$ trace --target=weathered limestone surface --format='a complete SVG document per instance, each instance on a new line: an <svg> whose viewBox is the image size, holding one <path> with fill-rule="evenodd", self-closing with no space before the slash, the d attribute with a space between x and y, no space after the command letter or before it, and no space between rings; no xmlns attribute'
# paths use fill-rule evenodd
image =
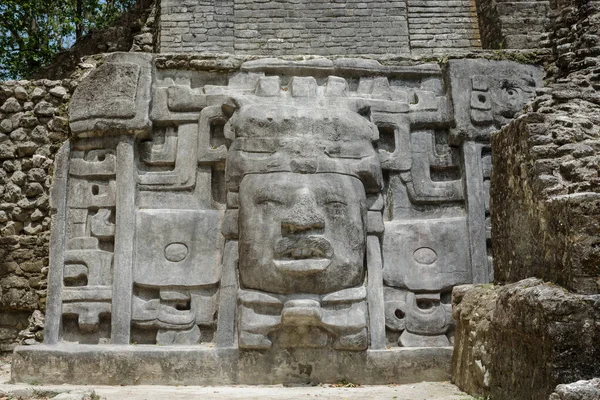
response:
<svg viewBox="0 0 600 400"><path fill-rule="evenodd" d="M364 384L412 383L425 381L434 382L448 380L452 353L452 348L426 348L356 351L335 351L302 347L279 352L250 351L233 348L212 348L205 346L101 346L64 344L57 346L40 345L21 348L13 355L12 378L18 382L43 382L49 384L73 383L95 385L188 385L279 384L283 382L301 384L326 382L337 383L344 379L349 382Z"/></svg>
<svg viewBox="0 0 600 400"><path fill-rule="evenodd" d="M481 49L477 18L474 3L468 0L416 1L349 0L330 2L315 0L302 1L224 0L162 0L161 4L160 51L166 53L180 53L202 51L271 55L310 54L326 55L367 54L406 54L413 50L419 54L456 49Z"/></svg>
<svg viewBox="0 0 600 400"><path fill-rule="evenodd" d="M556 385L599 376L600 337L600 182L599 177L600 155L600 98L598 80L600 25L600 10L596 1L575 2L550 2L550 30L547 36L553 55L546 69L548 86L537 90L538 95L521 116L492 136L493 168L491 183L491 209L495 280L500 283L517 282L501 287L463 287L455 290L454 299L457 330L453 377L458 386L471 393L488 394L497 399L546 399ZM552 398L578 398L582 392L567 394L567 387L559 387ZM543 284L532 276L553 282Z"/></svg>
<svg viewBox="0 0 600 400"><path fill-rule="evenodd" d="M558 385L554 393L550 394L549 400L581 400L596 399L600 398L600 378L596 378L588 381L583 380L568 384Z"/></svg>
<svg viewBox="0 0 600 400"><path fill-rule="evenodd" d="M474 1L466 0L455 1L451 0L434 1L410 0L406 2L409 40L410 50L416 54L432 54L442 52L448 53L452 49L478 49L482 47L480 37L476 10Z"/></svg>
<svg viewBox="0 0 600 400"><path fill-rule="evenodd" d="M492 179L492 235L494 239L496 264L495 277L499 282L514 281L530 276L535 276L558 283L571 290L581 293L600 293L600 130L600 91L598 67L600 63L600 51L596 44L600 39L600 10L595 2L583 2L577 11L570 8L555 23L556 83L539 91L539 96L531 105L527 114L512 123L493 137L492 146L496 149ZM559 27L571 20L568 16L576 12L580 19L568 36L561 35L564 29Z"/></svg>
<svg viewBox="0 0 600 400"><path fill-rule="evenodd" d="M49 192L51 185L56 151L69 135L67 108L72 93L82 78L93 69L101 57L87 59L70 79L54 80L9 81L0 83L0 351L12 350L18 341L29 344L42 342L43 315L46 299L51 213Z"/></svg>
<svg viewBox="0 0 600 400"><path fill-rule="evenodd" d="M467 285L456 287L453 293L453 312L457 325L453 363L453 381L466 392L496 399L547 399L557 385L600 376L600 365L597 361L600 357L600 295L585 295L573 294L555 285L543 283L540 279L531 278L516 283L503 286L482 285L478 286ZM556 388L559 394L564 395L565 390ZM556 397L562 399L579 397Z"/></svg>
<svg viewBox="0 0 600 400"><path fill-rule="evenodd" d="M0 319L0 351L11 350L20 331L28 327L28 318L34 310L44 310L46 298L50 217L49 192L53 167L53 156L60 143L67 138L68 128L65 106L69 99L72 88L70 80L60 81L39 80L33 81L3 82L0 86ZM41 340L41 334L36 338Z"/></svg>
<svg viewBox="0 0 600 400"><path fill-rule="evenodd" d="M536 49L544 46L547 40L547 30L549 2L544 0L518 1L478 0L476 4L480 30L482 47L488 49Z"/></svg>
<svg viewBox="0 0 600 400"><path fill-rule="evenodd" d="M484 47L535 48L546 37L556 59L547 69L555 85L540 90L540 70L507 62L452 60L447 65L421 64L411 56L481 48L474 1L355 1L163 0L156 11L143 12L139 35L105 44L108 51L133 43L132 52L169 51L180 56L135 54L110 56L74 93L68 128L64 108L78 82L18 82L1 86L0 183L0 255L9 261L0 264L0 350L9 348L17 333L26 345L41 340L42 317L31 309L44 307L48 251L51 261L45 346L16 350L14 379L54 382L183 384L311 382L347 379L364 384L447 378L450 347L456 338L455 381L471 392L503 398L545 398L555 384L597 375L600 216L598 110L598 15L596 2L477 2ZM489 282L495 274L498 281L511 282L533 275L558 282L580 295L532 279L500 288L455 289L455 322L451 316L450 292L456 284ZM336 54L386 54L386 60L311 57L263 58L259 55ZM526 114L494 136L494 178L489 138L537 95ZM542 35L547 7L552 21L550 34ZM231 52L235 54L188 56L191 51ZM47 196L52 170L56 178L51 201ZM53 217L52 245L48 250L48 224ZM69 129L73 135L53 158ZM555 396L567 396L568 388L558 387ZM395 63L394 57L410 60L405 67Z"/></svg>
<svg viewBox="0 0 600 400"><path fill-rule="evenodd" d="M490 370L493 347L488 346L492 339L493 329L491 325L498 295L497 290L492 290L492 285L463 285L455 287L453 291L453 317L457 323L456 330L452 372L452 379L454 383L467 393L476 396L483 396L489 394L490 382Z"/></svg>
<svg viewBox="0 0 600 400"><path fill-rule="evenodd" d="M194 58L194 70L181 68L177 57L116 53L88 75L73 94L68 117L73 137L62 146L56 158L52 203L56 218L53 227L44 347L17 349L13 377L58 382L73 379L87 383L136 382L134 369L127 375L114 365L127 350L132 365L155 365L176 362L190 373L178 378L166 373L160 383L239 383L356 380L362 383L414 379L419 375L441 379L449 369L447 356L455 336L449 301L453 285L489 281L491 273L488 236L489 133L506 123L533 95L540 82L540 69L506 61L452 60L444 70L437 63L387 67L375 60L311 58L301 60L255 59L236 64L228 55ZM71 368L62 368L72 362L103 364L102 374L73 374ZM266 372L281 363L301 372L301 379L286 369L275 375ZM201 373L190 359L194 354L206 364Z"/></svg>
<svg viewBox="0 0 600 400"><path fill-rule="evenodd" d="M581 293L600 293L600 195L597 166L600 159L600 137L595 127L598 123L598 106L584 101L572 101L562 107L561 102L549 94L541 96L532 106L533 112L513 123L492 140L494 145L506 150L494 159L494 169L492 189L492 234L496 248L495 259L496 263L495 278L501 282L514 281L527 276L536 276L559 283L569 289Z"/></svg>

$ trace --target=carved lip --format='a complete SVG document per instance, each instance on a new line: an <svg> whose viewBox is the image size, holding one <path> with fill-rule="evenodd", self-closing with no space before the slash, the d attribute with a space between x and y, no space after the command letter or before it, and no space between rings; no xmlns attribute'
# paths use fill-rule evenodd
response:
<svg viewBox="0 0 600 400"><path fill-rule="evenodd" d="M307 274L316 273L325 270L332 261L333 249L329 241L321 236L294 236L290 237L285 237L276 242L274 249L274 264L282 272L293 274Z"/></svg>
<svg viewBox="0 0 600 400"><path fill-rule="evenodd" d="M274 248L274 258L278 260L295 260L331 258L333 254L333 248L328 240L321 236L309 236L291 235L278 240Z"/></svg>
<svg viewBox="0 0 600 400"><path fill-rule="evenodd" d="M305 259L303 260L296 260L292 261L284 260L274 260L275 266L282 272L290 274L300 275L304 275L316 273L323 271L331 264L332 260L328 259Z"/></svg>

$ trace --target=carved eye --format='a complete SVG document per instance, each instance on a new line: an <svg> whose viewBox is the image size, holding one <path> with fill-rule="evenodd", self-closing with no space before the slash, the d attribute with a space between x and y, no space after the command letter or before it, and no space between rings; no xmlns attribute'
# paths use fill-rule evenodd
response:
<svg viewBox="0 0 600 400"><path fill-rule="evenodd" d="M346 207L347 205L347 203L341 200L329 200L325 202L325 206L326 206L333 209L342 209Z"/></svg>
<svg viewBox="0 0 600 400"><path fill-rule="evenodd" d="M284 204L280 201L276 199L270 198L259 198L255 203L264 207L271 207L280 206Z"/></svg>
<svg viewBox="0 0 600 400"><path fill-rule="evenodd" d="M346 209L347 205L348 204L343 201L339 200L329 200L324 203L324 206L329 214L336 217L341 217Z"/></svg>
<svg viewBox="0 0 600 400"><path fill-rule="evenodd" d="M503 80L501 87L505 92L507 95L511 97L518 96L520 92L519 87L517 86L513 83L509 81L505 80L504 82Z"/></svg>

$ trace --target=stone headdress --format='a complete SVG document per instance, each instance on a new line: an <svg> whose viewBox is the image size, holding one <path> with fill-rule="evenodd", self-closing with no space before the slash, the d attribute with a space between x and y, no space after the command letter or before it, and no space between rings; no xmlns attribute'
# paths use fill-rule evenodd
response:
<svg viewBox="0 0 600 400"><path fill-rule="evenodd" d="M356 112L350 104L333 101L318 91L324 88L317 87L315 82L313 96L299 98L286 91L276 97L253 97L252 101L246 103L244 98L240 99L239 106L225 127L225 136L232 141L227 158L226 178L228 191L237 192L241 181L245 175L278 172L313 173L337 173L356 177L362 181L367 192L378 192L382 185L382 173L377 153L372 143L378 139L378 128L366 117Z"/></svg>

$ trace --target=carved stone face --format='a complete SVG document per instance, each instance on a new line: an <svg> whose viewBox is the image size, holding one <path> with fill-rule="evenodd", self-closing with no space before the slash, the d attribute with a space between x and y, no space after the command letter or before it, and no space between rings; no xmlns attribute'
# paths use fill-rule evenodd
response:
<svg viewBox="0 0 600 400"><path fill-rule="evenodd" d="M494 122L498 128L509 123L519 110L520 111L534 96L535 83L532 79L528 80L518 77L507 77L503 79L498 79L493 82L491 86L491 97Z"/></svg>
<svg viewBox="0 0 600 400"><path fill-rule="evenodd" d="M312 174L303 174L288 172L275 172L264 174L252 174L245 176L240 185L240 200L239 223L240 230L239 253L239 268L243 287L281 294L304 293L324 294L359 285L363 280L366 231L366 204L364 187L359 179L346 175L332 173Z"/></svg>

